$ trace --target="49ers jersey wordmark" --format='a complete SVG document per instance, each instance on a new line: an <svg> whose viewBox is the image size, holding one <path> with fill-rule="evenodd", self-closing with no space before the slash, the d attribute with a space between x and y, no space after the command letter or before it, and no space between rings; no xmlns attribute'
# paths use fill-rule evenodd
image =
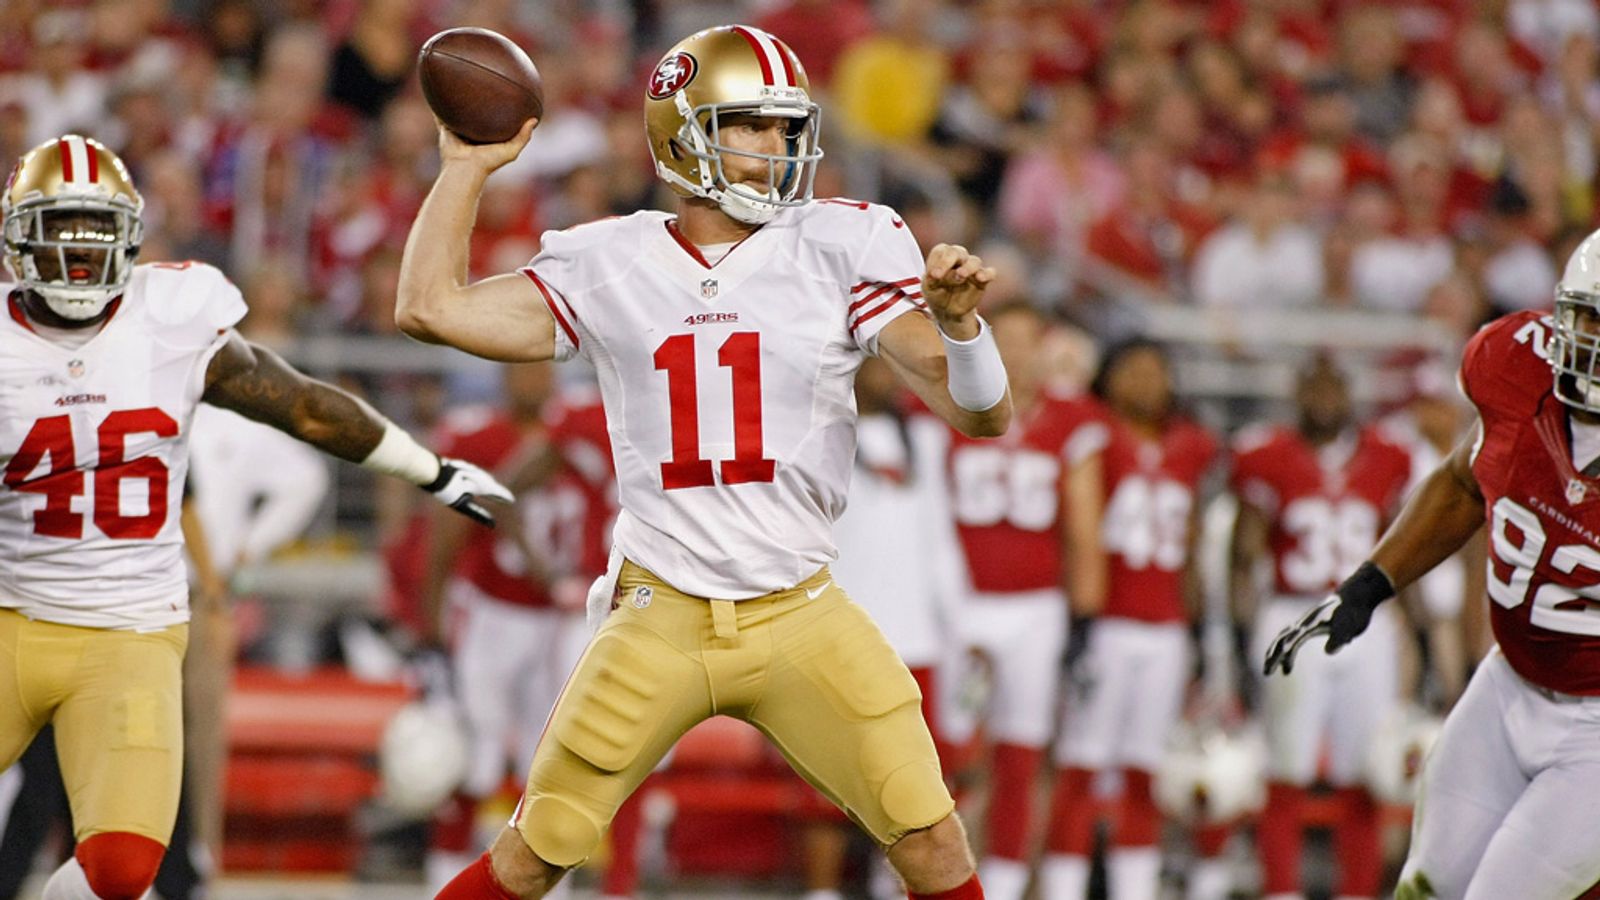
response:
<svg viewBox="0 0 1600 900"><path fill-rule="evenodd" d="M676 232L671 215L650 210L545 235L543 251L522 271L535 283L556 322L557 359L581 353L596 366L608 420L622 508L613 538L622 554L687 594L724 599L750 598L797 585L835 557L830 525L844 507L855 448L854 373L887 322L919 306L922 254L903 222L887 207L851 201L825 200L781 211L713 264Z"/></svg>
<svg viewBox="0 0 1600 900"><path fill-rule="evenodd" d="M1547 356L1551 330L1550 318L1532 311L1507 316L1482 328L1465 349L1459 377L1465 392L1477 409L1483 429L1471 464L1486 505L1490 535L1487 585L1493 633L1508 662L1521 677L1546 688L1571 694L1600 695L1600 480L1583 476L1572 462L1568 407L1555 398Z"/></svg>
<svg viewBox="0 0 1600 900"><path fill-rule="evenodd" d="M78 626L130 629L160 628L188 621L187 586L178 513L188 466L188 432L209 361L247 309L239 292L218 270L200 263L138 265L110 318L99 332L76 348L40 336L25 318L15 293L8 299L9 315L0 322L0 460L5 466L0 494L0 607L14 608L31 618Z"/></svg>

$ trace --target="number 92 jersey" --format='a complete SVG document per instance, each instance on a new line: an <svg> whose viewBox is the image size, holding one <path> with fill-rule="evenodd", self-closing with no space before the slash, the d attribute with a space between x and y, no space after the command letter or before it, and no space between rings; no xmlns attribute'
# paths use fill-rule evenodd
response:
<svg viewBox="0 0 1600 900"><path fill-rule="evenodd" d="M1521 311L1486 325L1467 345L1460 372L1461 386L1478 411L1482 433L1471 464L1486 504L1490 533L1487 580L1493 633L1508 662L1521 677L1545 688L1571 694L1600 695L1600 481L1582 476L1571 461L1567 407L1554 396L1547 356L1551 332L1549 316Z"/></svg>
<svg viewBox="0 0 1600 900"><path fill-rule="evenodd" d="M835 556L830 525L844 507L855 451L854 374L887 322L919 307L922 255L904 222L885 206L825 199L783 211L712 264L677 232L671 215L650 210L545 235L542 251L522 272L532 280L556 322L557 358L581 354L597 368L623 506L614 533L615 546L629 559L685 593L735 601L798 585Z"/></svg>
<svg viewBox="0 0 1600 900"><path fill-rule="evenodd" d="M209 360L247 309L239 292L218 270L204 264L160 264L136 266L128 287L99 333L74 349L34 331L23 314L16 293L7 298L9 316L0 321L0 463L4 463L4 488L0 493L0 607L14 608L31 618L71 625L119 629L157 629L188 621L187 581L179 514L188 464L188 433Z"/></svg>

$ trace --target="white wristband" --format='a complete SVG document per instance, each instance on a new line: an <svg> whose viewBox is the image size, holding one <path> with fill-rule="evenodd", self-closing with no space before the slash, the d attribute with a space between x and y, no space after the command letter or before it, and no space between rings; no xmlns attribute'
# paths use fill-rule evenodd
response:
<svg viewBox="0 0 1600 900"><path fill-rule="evenodd" d="M421 445L407 432L392 422L385 420L385 428L383 436L379 443L361 463L363 467L398 477L417 485L428 485L438 479L441 462L436 454Z"/></svg>
<svg viewBox="0 0 1600 900"><path fill-rule="evenodd" d="M1005 397L1008 385L1007 374L991 330L985 321L979 318L979 334L970 340L958 341L939 331L945 350L948 366L948 390L956 405L969 412L981 412L991 409Z"/></svg>

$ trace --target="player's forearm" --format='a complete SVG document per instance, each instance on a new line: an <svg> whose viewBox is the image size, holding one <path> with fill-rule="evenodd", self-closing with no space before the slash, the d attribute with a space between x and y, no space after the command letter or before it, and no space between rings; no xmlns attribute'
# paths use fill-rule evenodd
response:
<svg viewBox="0 0 1600 900"><path fill-rule="evenodd" d="M1396 520L1383 535L1370 558L1388 577L1396 591L1402 590L1460 549L1483 524L1483 500L1446 463L1429 475L1407 501Z"/></svg>
<svg viewBox="0 0 1600 900"><path fill-rule="evenodd" d="M472 165L446 162L414 221L403 252L396 301L396 323L404 333L420 340L443 343L437 319L448 312L451 296L467 284L470 240L475 221L478 201L488 173Z"/></svg>

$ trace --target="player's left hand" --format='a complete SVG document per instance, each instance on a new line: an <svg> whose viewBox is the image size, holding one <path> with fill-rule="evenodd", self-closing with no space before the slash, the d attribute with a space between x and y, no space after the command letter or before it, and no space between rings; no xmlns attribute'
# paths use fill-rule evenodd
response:
<svg viewBox="0 0 1600 900"><path fill-rule="evenodd" d="M976 310L985 289L995 278L995 270L983 263L981 259L960 245L938 244L929 252L922 280L923 297L939 326L950 337L957 340L969 340L979 334Z"/></svg>
<svg viewBox="0 0 1600 900"><path fill-rule="evenodd" d="M510 505L513 501L513 493L482 468L461 460L441 457L439 474L435 481L422 487L449 507L488 527L494 527L493 515L482 501L495 501Z"/></svg>
<svg viewBox="0 0 1600 900"><path fill-rule="evenodd" d="M1291 673L1296 652L1307 640L1320 635L1326 635L1325 653L1332 654L1351 641L1365 630L1372 616L1372 607L1344 601L1335 593L1327 598L1292 625L1282 630L1270 646L1265 660L1264 673L1270 676L1276 668L1286 675Z"/></svg>

